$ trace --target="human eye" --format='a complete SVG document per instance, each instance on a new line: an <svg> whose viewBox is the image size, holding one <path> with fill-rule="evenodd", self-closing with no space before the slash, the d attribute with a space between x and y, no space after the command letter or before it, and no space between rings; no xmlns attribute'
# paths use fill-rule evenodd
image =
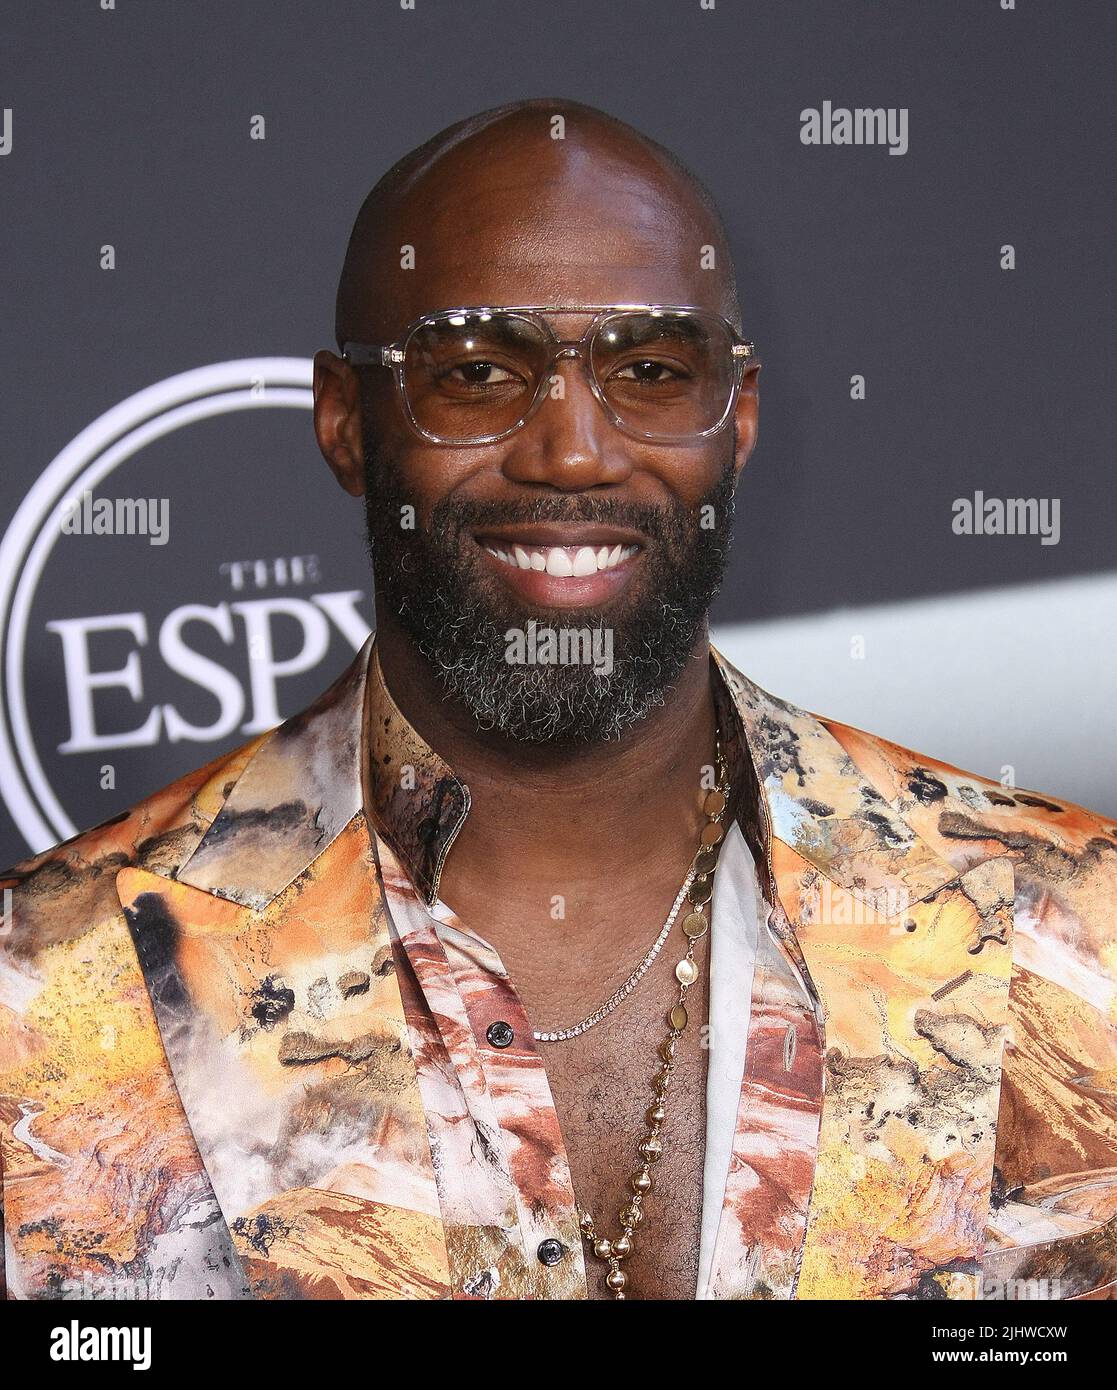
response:
<svg viewBox="0 0 1117 1390"><path fill-rule="evenodd" d="M470 359L451 363L443 368L439 374L439 380L452 385L479 388L510 384L519 380L517 374L491 360L485 359Z"/></svg>
<svg viewBox="0 0 1117 1390"><path fill-rule="evenodd" d="M665 361L649 357L642 357L619 367L612 372L613 377L640 382L655 383L680 377L685 374L673 365Z"/></svg>

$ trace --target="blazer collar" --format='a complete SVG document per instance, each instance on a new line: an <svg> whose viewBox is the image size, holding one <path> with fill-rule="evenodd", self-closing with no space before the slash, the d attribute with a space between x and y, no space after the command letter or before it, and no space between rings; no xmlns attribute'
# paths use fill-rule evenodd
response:
<svg viewBox="0 0 1117 1390"><path fill-rule="evenodd" d="M713 656L732 697L761 790L761 811L767 818L771 836L790 847L834 883L878 909L882 904L919 901L959 875L957 868L918 835L906 819L877 791L818 717L755 686L712 647ZM760 830L766 846L769 835Z"/></svg>
<svg viewBox="0 0 1117 1390"><path fill-rule="evenodd" d="M362 805L362 713L368 663L374 640L371 636L346 671L309 707L284 722L263 740L233 785L208 830L174 876L179 881L256 911L261 911L331 845Z"/></svg>
<svg viewBox="0 0 1117 1390"><path fill-rule="evenodd" d="M351 818L365 807L429 907L436 901L441 868L470 809L469 789L405 719L384 683L372 635L347 669L313 704L278 727L249 760L202 839L174 876L180 881L259 912L331 845ZM889 893L917 902L957 876L957 868L930 846L867 780L819 718L760 689L711 646L713 665L725 685L716 691L721 709L737 712L730 739L742 742L759 783L759 825L745 825L746 836L771 867L770 836L786 844L839 886L876 905Z"/></svg>

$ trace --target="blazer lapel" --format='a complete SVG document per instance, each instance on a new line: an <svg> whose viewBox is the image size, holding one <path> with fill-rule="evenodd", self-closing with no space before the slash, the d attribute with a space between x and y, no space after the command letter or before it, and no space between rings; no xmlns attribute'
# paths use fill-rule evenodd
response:
<svg viewBox="0 0 1117 1390"><path fill-rule="evenodd" d="M312 709L278 729L254 754L196 849L173 878L131 867L118 873L117 884L176 1083L198 1148L253 1291L259 1297L432 1297L448 1292L447 1259L422 1109L361 800L359 745L367 647L347 673Z"/></svg>
<svg viewBox="0 0 1117 1390"><path fill-rule="evenodd" d="M735 703L760 784L767 887L773 910L760 940L735 1146L714 1259L714 1297L974 1297L983 1249L991 1180L1011 955L1013 872L1008 859L992 860L962 873L919 837L871 785L819 720L760 691L715 652L714 657Z"/></svg>

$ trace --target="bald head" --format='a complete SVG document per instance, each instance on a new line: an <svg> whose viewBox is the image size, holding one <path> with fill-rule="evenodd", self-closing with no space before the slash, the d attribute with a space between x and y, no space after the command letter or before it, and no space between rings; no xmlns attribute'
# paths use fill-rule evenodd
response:
<svg viewBox="0 0 1117 1390"><path fill-rule="evenodd" d="M466 304L581 304L635 302L699 305L724 314L740 327L734 267L723 223L710 194L673 154L632 127L592 107L560 99L538 99L501 106L452 125L397 162L366 196L353 228L338 289L335 329L339 347L349 340L387 342L420 313Z"/></svg>

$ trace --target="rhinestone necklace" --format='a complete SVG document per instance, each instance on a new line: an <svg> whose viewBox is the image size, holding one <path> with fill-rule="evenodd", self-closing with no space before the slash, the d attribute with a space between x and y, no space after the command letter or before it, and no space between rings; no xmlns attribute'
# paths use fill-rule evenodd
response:
<svg viewBox="0 0 1117 1390"><path fill-rule="evenodd" d="M600 1007L577 1024L567 1028L544 1032L536 1031L532 1035L537 1042L555 1042L569 1040L578 1036L594 1026L615 1009L634 989L657 957L671 930L688 889L695 876L695 870L692 864L658 938L637 967L615 993Z"/></svg>
<svg viewBox="0 0 1117 1390"><path fill-rule="evenodd" d="M642 1163L628 1181L633 1195L619 1213L621 1233L613 1239L599 1235L593 1216L583 1208L580 1213L580 1232L595 1256L609 1267L604 1281L616 1300L626 1299L627 1276L619 1265L632 1253L635 1232L644 1219L643 1200L653 1187L651 1169L665 1151L661 1135L666 1117L665 1103L675 1065L678 1042L689 1021L685 1002L689 988L698 980L699 971L694 959L695 944L708 932L713 875L725 830L722 820L729 802L730 788L719 737L716 750L717 786L704 797L703 809L708 821L700 834L700 846L673 915L684 895L689 898L690 909L680 925L687 942L685 954L676 965L675 973L680 985L677 1001L667 1015L669 1031L658 1052L660 1064L653 1081L653 1101L645 1113L646 1132L636 1147Z"/></svg>
<svg viewBox="0 0 1117 1390"><path fill-rule="evenodd" d="M703 840L658 937L646 954L629 976L606 1002L578 1023L566 1028L547 1031L532 1031L535 1042L556 1042L570 1040L581 1035L601 1021L624 1001L644 976L664 945L692 882L700 872L699 862L708 845ZM715 730L715 758L719 788L724 780L724 764L721 752L720 731ZM706 797L707 804L718 794L715 790ZM716 860L716 845L715 841L710 869ZM717 818L711 817L707 808L708 817L712 822Z"/></svg>

